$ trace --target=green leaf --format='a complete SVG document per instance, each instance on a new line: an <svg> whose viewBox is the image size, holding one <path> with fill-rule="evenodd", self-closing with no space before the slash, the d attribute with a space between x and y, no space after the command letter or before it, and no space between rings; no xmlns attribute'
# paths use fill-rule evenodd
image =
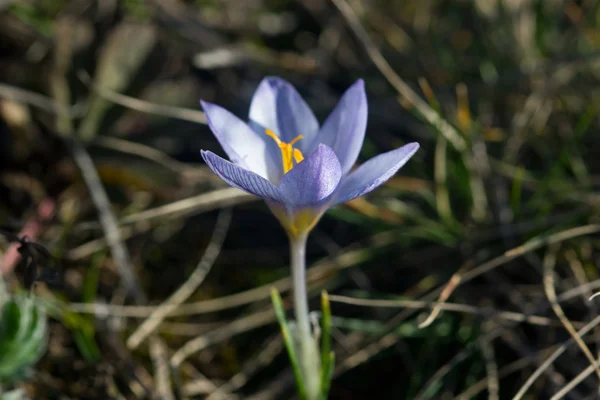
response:
<svg viewBox="0 0 600 400"><path fill-rule="evenodd" d="M100 351L95 339L94 315L80 315L75 313L65 312L63 319L71 331L76 344L83 357L88 361L94 361L100 358ZM83 294L82 299L84 303L91 303L95 301L98 287L100 267L105 256L104 252L95 254L86 272L83 289Z"/></svg>
<svg viewBox="0 0 600 400"><path fill-rule="evenodd" d="M328 295L326 291L323 291L321 296L322 310L322 335L321 358L321 395L323 400L327 399L334 368L334 354L331 350L331 328L332 326L331 311Z"/></svg>
<svg viewBox="0 0 600 400"><path fill-rule="evenodd" d="M40 308L30 297L20 297L10 301L3 306L0 322L0 381L8 381L20 378L26 370L38 361L45 351L47 344L47 318Z"/></svg>
<svg viewBox="0 0 600 400"><path fill-rule="evenodd" d="M291 330L286 319L283 304L279 292L274 287L271 292L271 297L275 312L276 317L279 323L284 341L296 379L298 389L299 397L303 400L307 399L306 391L303 377L298 358L295 352L294 338L292 336Z"/></svg>
<svg viewBox="0 0 600 400"><path fill-rule="evenodd" d="M325 378L325 384L322 388L322 400L327 400L329 391L335 368L335 356L334 352L330 352L328 358L327 364L327 368L323 367L322 374Z"/></svg>
<svg viewBox="0 0 600 400"><path fill-rule="evenodd" d="M93 322L90 318L68 311L62 315L63 324L68 328L71 333L79 351L84 358L88 361L94 361L100 358L100 351L95 340L95 332Z"/></svg>

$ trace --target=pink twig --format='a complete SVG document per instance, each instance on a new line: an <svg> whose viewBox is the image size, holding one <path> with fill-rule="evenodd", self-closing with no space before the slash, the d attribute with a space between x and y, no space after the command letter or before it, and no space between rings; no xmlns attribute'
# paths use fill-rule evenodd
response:
<svg viewBox="0 0 600 400"><path fill-rule="evenodd" d="M52 218L56 205L53 199L47 198L42 200L38 206L36 214L27 221L19 233L20 238L25 236L33 241L39 236L43 229L43 224ZM0 260L0 273L3 277L8 274L13 270L20 260L21 256L18 250L21 244L17 243L12 243L1 257Z"/></svg>

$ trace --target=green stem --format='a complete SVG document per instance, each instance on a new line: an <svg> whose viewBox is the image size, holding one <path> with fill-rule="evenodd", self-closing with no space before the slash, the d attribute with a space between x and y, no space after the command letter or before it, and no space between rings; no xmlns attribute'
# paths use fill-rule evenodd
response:
<svg viewBox="0 0 600 400"><path fill-rule="evenodd" d="M291 263L293 286L293 293L295 316L296 322L299 332L301 338L311 337L306 281L306 250L307 234L290 238Z"/></svg>
<svg viewBox="0 0 600 400"><path fill-rule="evenodd" d="M293 293L296 322L296 332L297 353L306 393L307 400L315 400L320 398L320 369L321 371L319 352L315 339L313 336L310 323L306 282L306 251L307 233L290 237L291 263L293 284Z"/></svg>

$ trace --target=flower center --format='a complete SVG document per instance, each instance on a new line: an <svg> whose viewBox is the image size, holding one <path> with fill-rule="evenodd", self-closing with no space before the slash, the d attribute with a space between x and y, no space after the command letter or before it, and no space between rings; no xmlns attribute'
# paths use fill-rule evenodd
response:
<svg viewBox="0 0 600 400"><path fill-rule="evenodd" d="M303 135L299 135L292 140L292 141L288 143L282 142L276 134L268 129L264 132L273 139L277 144L281 151L282 162L284 174L288 172L292 169L294 165L294 160L296 164L302 162L304 158L300 150L293 148L293 145L300 140L303 139Z"/></svg>

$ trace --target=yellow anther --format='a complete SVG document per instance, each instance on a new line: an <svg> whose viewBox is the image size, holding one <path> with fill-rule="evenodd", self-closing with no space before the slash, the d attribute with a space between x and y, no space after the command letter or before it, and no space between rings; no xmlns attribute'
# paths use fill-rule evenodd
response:
<svg viewBox="0 0 600 400"><path fill-rule="evenodd" d="M277 144L281 151L282 160L284 173L288 172L292 169L294 165L294 161L297 163L303 161L304 157L299 149L294 149L293 145L300 140L303 139L303 135L299 135L290 142L288 143L282 142L276 134L268 129L264 132L273 139Z"/></svg>
<svg viewBox="0 0 600 400"><path fill-rule="evenodd" d="M272 131L268 129L264 132L269 136L270 136L280 147L282 143L281 141L276 134Z"/></svg>
<svg viewBox="0 0 600 400"><path fill-rule="evenodd" d="M300 163L304 158L300 150L298 149L294 149L293 155L296 162L296 163Z"/></svg>
<svg viewBox="0 0 600 400"><path fill-rule="evenodd" d="M293 139L289 144L291 146L300 140L304 138L303 137L302 135L299 135Z"/></svg>

